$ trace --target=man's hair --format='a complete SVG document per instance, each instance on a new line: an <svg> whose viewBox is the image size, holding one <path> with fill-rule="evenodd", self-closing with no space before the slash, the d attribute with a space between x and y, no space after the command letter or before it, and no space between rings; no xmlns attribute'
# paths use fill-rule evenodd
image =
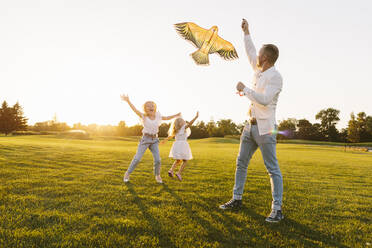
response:
<svg viewBox="0 0 372 248"><path fill-rule="evenodd" d="M266 54L270 63L274 64L278 58L279 54L279 49L273 44L264 44L263 47L265 56Z"/></svg>

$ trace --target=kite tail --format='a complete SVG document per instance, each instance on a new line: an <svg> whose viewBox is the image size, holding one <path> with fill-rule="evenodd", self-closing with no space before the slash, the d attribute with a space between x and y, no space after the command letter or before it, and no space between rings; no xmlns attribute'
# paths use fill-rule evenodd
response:
<svg viewBox="0 0 372 248"><path fill-rule="evenodd" d="M191 54L192 57L197 64L208 65L209 63L209 59L208 54L201 52L200 49L195 52Z"/></svg>

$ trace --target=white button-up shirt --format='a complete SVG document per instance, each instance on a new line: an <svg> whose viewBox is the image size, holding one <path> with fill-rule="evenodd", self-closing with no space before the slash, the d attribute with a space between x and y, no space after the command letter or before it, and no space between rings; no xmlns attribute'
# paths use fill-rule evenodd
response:
<svg viewBox="0 0 372 248"><path fill-rule="evenodd" d="M251 38L249 35L245 35L244 39L245 43L245 46L249 61L255 72L251 88L245 87L243 91L245 96L246 96L250 99L252 103L250 107L251 116L256 118L259 132L260 135L269 134L275 129L276 121L275 117L276 107L279 95L282 89L282 78L279 72L275 68L274 66L268 69L263 72L257 67L257 53Z"/></svg>

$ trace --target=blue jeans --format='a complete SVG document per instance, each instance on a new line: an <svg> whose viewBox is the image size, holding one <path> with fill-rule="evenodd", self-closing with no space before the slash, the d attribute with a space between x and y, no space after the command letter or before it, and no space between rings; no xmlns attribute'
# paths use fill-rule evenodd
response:
<svg viewBox="0 0 372 248"><path fill-rule="evenodd" d="M242 198L243 192L247 174L247 170L250 159L259 146L260 148L266 168L270 177L271 189L273 201L272 202L272 209L281 210L283 191L283 181L282 176L276 156L276 134L259 135L258 129L257 125L253 125L247 124L241 136L239 153L236 164L235 184L233 191L233 198L240 201Z"/></svg>
<svg viewBox="0 0 372 248"><path fill-rule="evenodd" d="M156 176L160 175L161 159L160 160L159 145L159 139L157 138L152 138L147 136L143 136L138 146L137 152L132 161L127 171L128 174L132 173L136 166L137 166L146 150L149 148L152 153L154 160L154 173Z"/></svg>

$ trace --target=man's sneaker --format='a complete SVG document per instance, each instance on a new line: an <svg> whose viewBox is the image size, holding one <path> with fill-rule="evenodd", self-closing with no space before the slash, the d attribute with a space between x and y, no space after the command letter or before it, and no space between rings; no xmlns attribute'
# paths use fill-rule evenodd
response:
<svg viewBox="0 0 372 248"><path fill-rule="evenodd" d="M231 200L222 205L219 206L220 209L237 209L241 207L242 205L242 200L238 200L232 199Z"/></svg>
<svg viewBox="0 0 372 248"><path fill-rule="evenodd" d="M267 222L278 222L285 218L284 217L281 210L275 210L273 209L271 213L266 219Z"/></svg>

